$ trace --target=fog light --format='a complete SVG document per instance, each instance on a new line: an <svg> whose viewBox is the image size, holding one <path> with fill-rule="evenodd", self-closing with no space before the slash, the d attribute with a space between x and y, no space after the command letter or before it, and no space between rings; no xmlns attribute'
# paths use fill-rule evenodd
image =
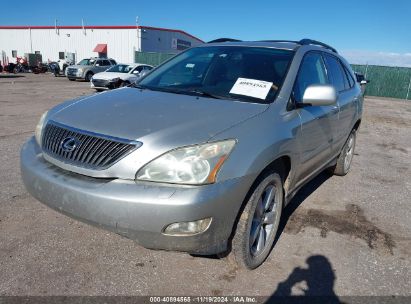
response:
<svg viewBox="0 0 411 304"><path fill-rule="evenodd" d="M180 222L171 224L167 226L164 230L163 234L177 236L186 236L198 234L203 232L207 230L211 224L212 218L205 218L207 219L196 220L198 221L184 222Z"/></svg>

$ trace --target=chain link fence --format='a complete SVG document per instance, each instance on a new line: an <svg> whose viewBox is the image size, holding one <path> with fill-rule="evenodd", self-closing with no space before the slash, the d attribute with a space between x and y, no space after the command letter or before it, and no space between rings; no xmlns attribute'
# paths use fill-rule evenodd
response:
<svg viewBox="0 0 411 304"><path fill-rule="evenodd" d="M352 65L353 70L364 75L366 79L370 81L366 86L365 95L372 96L387 97L411 100L411 68L401 67L393 67L369 65Z"/></svg>
<svg viewBox="0 0 411 304"><path fill-rule="evenodd" d="M136 50L135 55L135 62L138 63L148 64L153 66L157 66L163 62L176 55L176 54L165 53L149 52L137 52Z"/></svg>

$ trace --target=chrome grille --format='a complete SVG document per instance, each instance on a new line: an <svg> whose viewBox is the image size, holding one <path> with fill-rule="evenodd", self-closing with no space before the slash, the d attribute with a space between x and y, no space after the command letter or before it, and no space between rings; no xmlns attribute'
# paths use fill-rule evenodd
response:
<svg viewBox="0 0 411 304"><path fill-rule="evenodd" d="M77 69L73 68L67 68L67 75L70 76L76 76Z"/></svg>
<svg viewBox="0 0 411 304"><path fill-rule="evenodd" d="M97 134L65 126L55 122L49 122L43 131L42 140L42 146L43 152L56 159L66 163L85 168L100 170L107 168L141 146L141 143L117 138L107 137ZM73 145L68 149L63 145L68 139L72 139Z"/></svg>
<svg viewBox="0 0 411 304"><path fill-rule="evenodd" d="M107 80L95 79L92 79L92 82L94 86L99 87L105 87L109 85L111 83Z"/></svg>

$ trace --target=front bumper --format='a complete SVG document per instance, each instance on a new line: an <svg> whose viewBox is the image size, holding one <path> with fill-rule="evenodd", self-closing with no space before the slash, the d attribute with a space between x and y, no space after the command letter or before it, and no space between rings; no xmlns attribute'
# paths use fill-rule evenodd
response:
<svg viewBox="0 0 411 304"><path fill-rule="evenodd" d="M66 71L66 76L70 79L83 79L84 77L84 72L78 72L78 70L70 68L67 68Z"/></svg>
<svg viewBox="0 0 411 304"><path fill-rule="evenodd" d="M244 177L210 185L198 186L183 186L152 183L142 183L132 180L91 178L64 170L44 160L40 148L32 137L24 145L21 151L21 172L24 183L28 191L41 202L58 211L77 219L109 230L129 238L133 239L146 248L184 251L197 254L213 254L225 251L239 209L253 180L253 177ZM163 228L172 223L198 220L212 216L211 225L205 232L190 236L172 236L163 234Z"/></svg>
<svg viewBox="0 0 411 304"><path fill-rule="evenodd" d="M90 82L90 87L94 89L100 89L104 90L113 89L116 87L116 82L111 81L107 80L97 79L92 79Z"/></svg>

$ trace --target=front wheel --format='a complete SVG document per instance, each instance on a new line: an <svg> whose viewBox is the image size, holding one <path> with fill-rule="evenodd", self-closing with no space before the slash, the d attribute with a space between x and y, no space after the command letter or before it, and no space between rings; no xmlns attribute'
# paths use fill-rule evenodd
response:
<svg viewBox="0 0 411 304"><path fill-rule="evenodd" d="M90 82L93 75L93 73L89 72L88 72L85 77L85 81L88 82Z"/></svg>
<svg viewBox="0 0 411 304"><path fill-rule="evenodd" d="M355 145L356 141L356 129L352 130L344 146L337 160L337 164L332 168L331 172L336 175L340 176L344 176L345 175L349 172L354 154Z"/></svg>
<svg viewBox="0 0 411 304"><path fill-rule="evenodd" d="M245 268L252 269L256 268L262 264L268 256L271 250L276 237L281 216L283 205L284 196L282 179L278 173L270 173L261 177L259 182L250 197L238 221L237 228L232 241L232 247L237 263Z"/></svg>

